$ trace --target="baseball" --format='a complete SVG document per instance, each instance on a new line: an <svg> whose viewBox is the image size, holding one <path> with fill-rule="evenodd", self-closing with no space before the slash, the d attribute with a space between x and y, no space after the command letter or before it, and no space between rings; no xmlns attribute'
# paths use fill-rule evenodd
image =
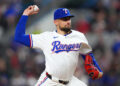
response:
<svg viewBox="0 0 120 86"><path fill-rule="evenodd" d="M39 9L37 5L34 6L34 11L38 11Z"/></svg>

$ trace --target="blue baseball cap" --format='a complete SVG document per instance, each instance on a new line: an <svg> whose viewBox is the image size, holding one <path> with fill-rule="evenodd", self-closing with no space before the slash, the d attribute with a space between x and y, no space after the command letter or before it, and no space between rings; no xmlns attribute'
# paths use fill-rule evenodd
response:
<svg viewBox="0 0 120 86"><path fill-rule="evenodd" d="M66 17L74 17L74 15L71 15L69 10L66 8L59 8L55 10L54 15L54 20Z"/></svg>

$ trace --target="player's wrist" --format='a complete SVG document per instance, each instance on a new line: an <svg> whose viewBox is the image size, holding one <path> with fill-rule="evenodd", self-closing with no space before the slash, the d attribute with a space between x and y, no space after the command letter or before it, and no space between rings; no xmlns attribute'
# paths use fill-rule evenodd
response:
<svg viewBox="0 0 120 86"><path fill-rule="evenodd" d="M23 15L29 16L30 14L30 12L27 8L25 11L24 9Z"/></svg>
<svg viewBox="0 0 120 86"><path fill-rule="evenodd" d="M98 78L101 78L103 76L103 72L99 72Z"/></svg>
<svg viewBox="0 0 120 86"><path fill-rule="evenodd" d="M24 11L23 15L28 16L29 16L29 13L25 12Z"/></svg>

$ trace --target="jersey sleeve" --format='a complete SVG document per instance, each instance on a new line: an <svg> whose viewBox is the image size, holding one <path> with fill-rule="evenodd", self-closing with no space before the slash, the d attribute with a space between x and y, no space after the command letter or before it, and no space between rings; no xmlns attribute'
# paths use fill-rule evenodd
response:
<svg viewBox="0 0 120 86"><path fill-rule="evenodd" d="M91 52L92 50L91 46L89 45L88 41L83 33L82 35L81 33L81 40L82 40L80 44L80 54L86 54Z"/></svg>
<svg viewBox="0 0 120 86"><path fill-rule="evenodd" d="M22 44L27 46L30 47L30 35L26 35L25 33L26 25L28 18L28 16L24 15L22 15L16 27L15 33L14 40L15 41Z"/></svg>
<svg viewBox="0 0 120 86"><path fill-rule="evenodd" d="M30 35L30 39L31 43L30 44L32 48L39 48L43 50L46 42L45 43L46 39L46 33L48 32L43 32L45 33L37 34L32 34Z"/></svg>

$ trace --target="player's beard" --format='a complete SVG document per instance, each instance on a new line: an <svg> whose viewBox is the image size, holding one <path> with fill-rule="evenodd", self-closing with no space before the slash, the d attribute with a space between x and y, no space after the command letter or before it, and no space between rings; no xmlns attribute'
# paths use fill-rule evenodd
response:
<svg viewBox="0 0 120 86"><path fill-rule="evenodd" d="M70 33L71 31L72 26L71 28L71 26L67 27L60 27L59 25L60 30L65 32L66 33Z"/></svg>

